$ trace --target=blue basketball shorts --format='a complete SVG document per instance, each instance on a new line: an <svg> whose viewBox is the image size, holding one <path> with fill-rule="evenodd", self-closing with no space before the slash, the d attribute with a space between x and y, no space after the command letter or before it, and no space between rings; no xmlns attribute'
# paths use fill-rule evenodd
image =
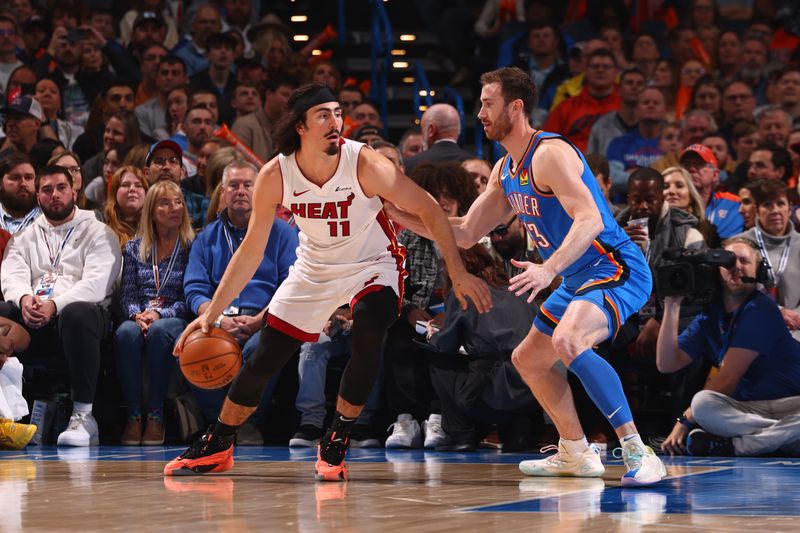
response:
<svg viewBox="0 0 800 533"><path fill-rule="evenodd" d="M533 323L538 330L551 336L570 303L577 300L586 300L597 306L607 317L609 328L608 336L612 338L616 335L621 325L633 314L639 311L647 301L652 291L652 277L650 269L640 249L630 241L602 255L580 271L563 279L562 283L543 303Z"/></svg>

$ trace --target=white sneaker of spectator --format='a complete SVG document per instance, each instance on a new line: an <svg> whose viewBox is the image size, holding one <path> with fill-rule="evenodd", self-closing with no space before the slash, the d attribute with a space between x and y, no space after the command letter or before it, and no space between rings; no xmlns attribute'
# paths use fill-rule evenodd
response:
<svg viewBox="0 0 800 533"><path fill-rule="evenodd" d="M422 433L419 423L409 414L405 413L399 415L396 422L392 424L389 428L392 432L385 442L385 448L422 448Z"/></svg>
<svg viewBox="0 0 800 533"><path fill-rule="evenodd" d="M95 446L99 445L99 432L96 420L90 413L73 413L70 419L66 430L59 435L57 441L57 446Z"/></svg>
<svg viewBox="0 0 800 533"><path fill-rule="evenodd" d="M427 420L423 422L422 427L424 435L424 449L433 449L445 442L446 436L441 424L441 414L431 414Z"/></svg>

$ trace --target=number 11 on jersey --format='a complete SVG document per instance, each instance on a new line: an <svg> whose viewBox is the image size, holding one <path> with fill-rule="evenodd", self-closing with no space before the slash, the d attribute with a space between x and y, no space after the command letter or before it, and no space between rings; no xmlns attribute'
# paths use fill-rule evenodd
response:
<svg viewBox="0 0 800 533"><path fill-rule="evenodd" d="M338 237L340 236L345 237L350 236L350 230L349 221L331 221L327 222L330 230L330 237Z"/></svg>

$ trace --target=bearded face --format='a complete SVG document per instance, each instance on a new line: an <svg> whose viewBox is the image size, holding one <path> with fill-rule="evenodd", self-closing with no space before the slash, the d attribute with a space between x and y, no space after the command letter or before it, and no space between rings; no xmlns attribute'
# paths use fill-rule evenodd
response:
<svg viewBox="0 0 800 533"><path fill-rule="evenodd" d="M46 206L41 204L41 208L43 213L47 219L55 221L61 221L67 218L73 211L75 207L74 200L70 199L66 203L62 203L55 201Z"/></svg>
<svg viewBox="0 0 800 533"><path fill-rule="evenodd" d="M17 212L22 212L26 213L31 211L36 205L37 201L34 193L26 188L19 187L14 191L8 190L4 185L0 185L0 201L6 210Z"/></svg>
<svg viewBox="0 0 800 533"><path fill-rule="evenodd" d="M500 141L511 133L512 126L508 110L507 104L498 115L492 124L484 125L487 138L492 141Z"/></svg>

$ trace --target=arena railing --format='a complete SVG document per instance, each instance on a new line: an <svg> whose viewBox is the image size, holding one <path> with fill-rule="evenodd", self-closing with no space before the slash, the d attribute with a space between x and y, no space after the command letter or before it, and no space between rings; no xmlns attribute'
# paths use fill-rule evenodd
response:
<svg viewBox="0 0 800 533"><path fill-rule="evenodd" d="M371 99L378 104L384 126L388 124L388 104L387 99L388 75L391 68L391 52L393 48L393 38L391 24L382 0L370 0L372 7L372 25L371 62L371 87L370 92Z"/></svg>

